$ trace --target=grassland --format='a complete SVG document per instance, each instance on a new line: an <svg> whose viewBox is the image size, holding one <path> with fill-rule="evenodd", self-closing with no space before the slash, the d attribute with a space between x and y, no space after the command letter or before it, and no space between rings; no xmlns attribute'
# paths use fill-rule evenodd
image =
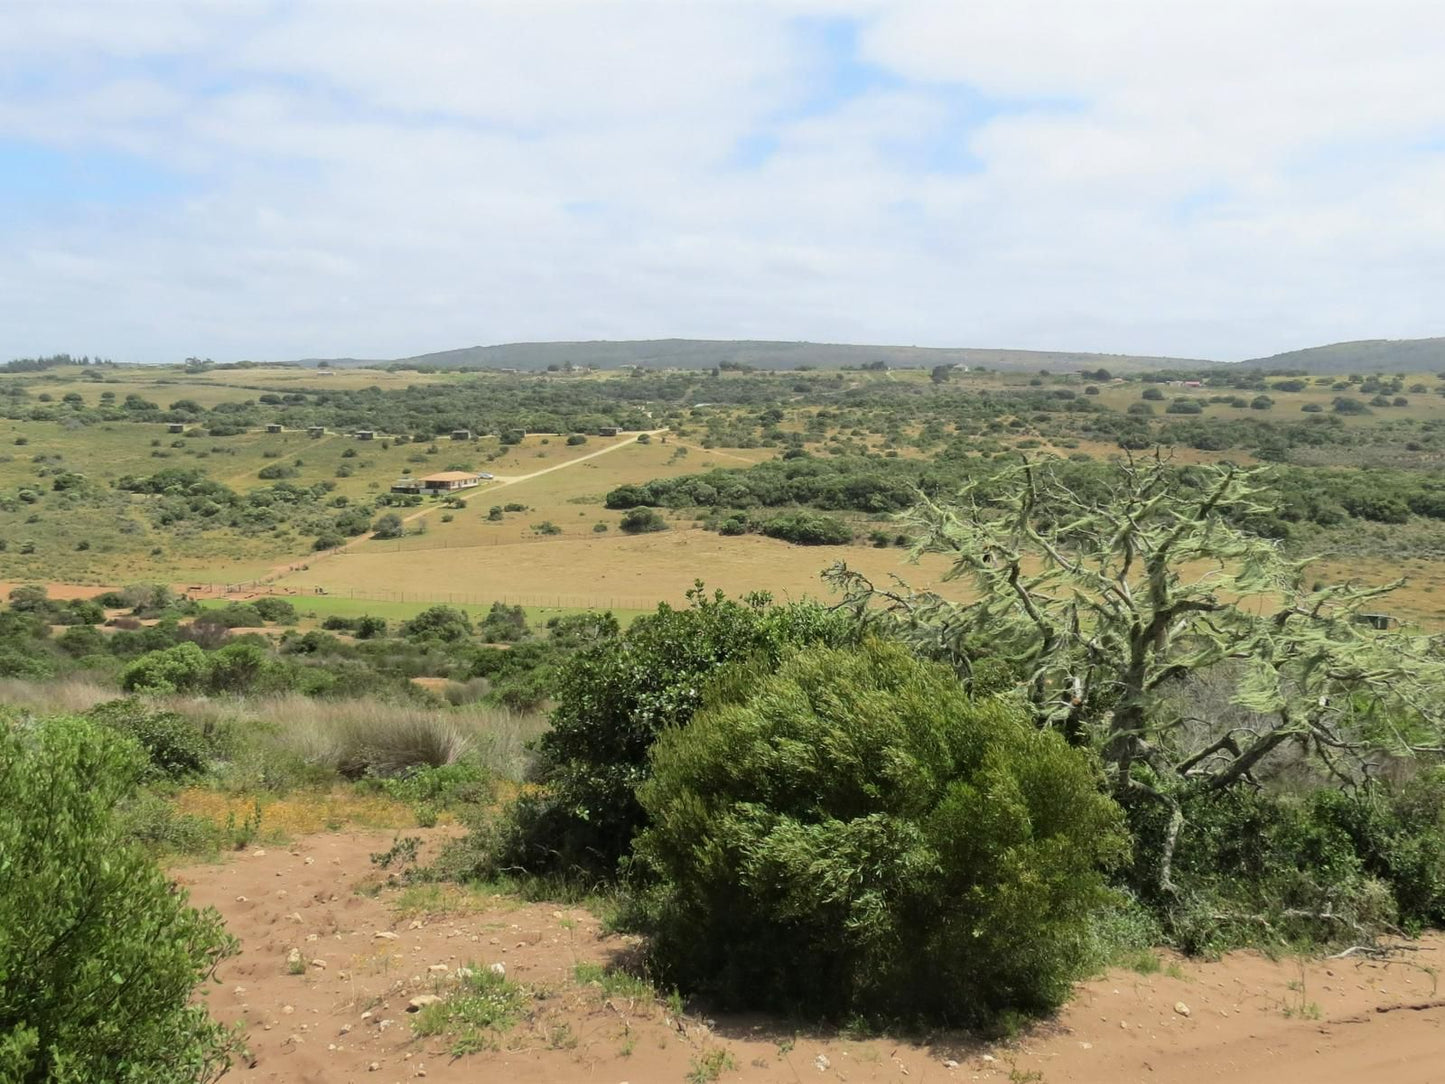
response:
<svg viewBox="0 0 1445 1084"><path fill-rule="evenodd" d="M898 574L917 586L938 586L943 564L907 565L900 550L866 546L801 548L758 536L726 537L697 529L690 512L667 512L670 531L634 537L619 532L621 513L603 507L603 495L618 485L755 463L776 456L776 445L720 442L716 435L751 410L726 403L674 413L673 431L648 443L597 437L573 446L557 435L534 435L507 447L494 438L423 443L362 442L335 430L316 440L296 429L274 434L253 429L215 438L194 427L178 436L161 423L122 421L80 426L57 420L0 419L0 493L39 492L36 501L0 507L0 580L97 586L157 579L183 587L268 582L270 589L294 593L313 614L407 616L430 602L449 601L479 613L494 599L524 604L539 618L590 607L611 607L625 617L663 599L678 601L697 578L733 593L761 589L785 598L824 593L818 573L838 557L879 581ZM263 469L284 466L293 485L328 485L330 501L373 502L398 476L453 468L489 471L496 480L460 495L466 507L446 507L436 499L406 510L408 534L400 540L356 539L336 554L316 554L299 525L283 524L262 532L215 530L195 521L159 526L115 482L170 467L193 467L243 495L266 485ZM161 405L188 399L204 407L252 403L261 395L371 389L400 393L414 387L471 388L490 378L464 372L423 373L262 367L189 373L177 368L58 369L41 373L0 374L0 393L20 383L32 400L54 402L76 395L88 407L134 394ZM778 373L779 431L812 450L844 439L867 451L911 458L928 458L924 423L908 420L816 423L811 415L871 388L927 388L926 370L847 374L815 380L811 392L800 392ZM1445 559L1418 543L1407 560L1390 555L1392 528L1368 524L1359 531L1370 553L1320 561L1319 575L1381 581L1406 573L1411 583L1391 601L1392 612L1430 625L1440 621ZM1165 400L1150 404L1162 420L1167 400L1186 395L1204 403L1192 420L1293 422L1326 412L1341 390L1335 377L1315 377L1299 391L1268 391L1275 405L1268 412L1206 401L1212 390L1162 384ZM1341 447L1338 456L1404 456L1398 434L1445 425L1445 402L1433 373L1406 377L1408 404L1340 418L1346 430L1395 433L1385 451ZM1120 453L1111 441L1061 435L1031 418L1008 416L989 436L994 446L1104 459ZM1009 395L1045 387L1084 392L1085 377L973 372L950 378L966 393ZM1098 381L1092 402L1123 413L1149 385ZM93 496L83 501L48 492L52 475L61 470L83 474ZM1254 461L1244 448L1221 453L1176 447L1176 462ZM622 373L570 375L556 385L621 389ZM1425 469L1444 455L1425 447L1407 465ZM877 525L861 514L845 514L862 533ZM523 506L492 519L491 507ZM725 374L719 388L743 378Z"/></svg>

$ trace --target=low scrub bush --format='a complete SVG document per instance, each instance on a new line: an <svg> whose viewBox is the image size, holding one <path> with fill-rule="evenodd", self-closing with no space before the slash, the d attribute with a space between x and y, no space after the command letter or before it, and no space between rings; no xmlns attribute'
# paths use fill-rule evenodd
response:
<svg viewBox="0 0 1445 1084"><path fill-rule="evenodd" d="M776 517L764 522L761 527L762 533L768 536L800 545L843 545L852 541L853 531L846 523L834 517L803 511Z"/></svg>
<svg viewBox="0 0 1445 1084"><path fill-rule="evenodd" d="M625 533L634 534L660 532L668 529L666 521L661 515L651 508L643 507L636 507L625 512L619 523L619 528Z"/></svg>
<svg viewBox="0 0 1445 1084"><path fill-rule="evenodd" d="M176 713L158 709L133 697L102 704L92 708L86 713L89 718L135 740L145 752L148 760L147 776L176 780L204 772L212 755L212 749L205 737L189 720Z"/></svg>
<svg viewBox="0 0 1445 1084"><path fill-rule="evenodd" d="M664 731L653 748L652 777L638 793L650 822L635 844L637 869L651 883L637 908L660 977L734 1005L844 1017L982 1025L1007 1012L1045 1012L1061 1004L1094 951L1093 913L1111 900L1101 870L1122 857L1127 847L1120 810L1099 788L1095 765L1056 733L1038 729L1002 699L971 702L951 672L892 645L870 643L859 649L812 648L798 653L763 681L741 681L683 728Z"/></svg>
<svg viewBox="0 0 1445 1084"><path fill-rule="evenodd" d="M198 913L144 854L127 840L112 810L130 794L144 763L135 743L110 729L86 721L62 718L31 724L0 723L0 909L0 1080L37 1084L50 1081L114 1081L123 1084L195 1084L216 1079L228 1065L233 1040L192 997L193 990L235 946L213 909Z"/></svg>

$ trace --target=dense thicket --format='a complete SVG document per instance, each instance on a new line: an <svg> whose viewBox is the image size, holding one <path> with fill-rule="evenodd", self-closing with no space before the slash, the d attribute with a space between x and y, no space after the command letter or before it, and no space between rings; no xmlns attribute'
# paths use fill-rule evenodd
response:
<svg viewBox="0 0 1445 1084"><path fill-rule="evenodd" d="M894 513L910 508L921 495L946 500L967 484L985 501L1002 497L1009 493L998 462L956 447L927 460L849 455L829 457L802 455L767 461L748 468L727 468L615 487L604 498L608 508L629 509L638 507L701 508L724 512L804 506L827 511ZM1398 524L1415 517L1445 521L1445 481L1422 472L1384 469L1348 470L1306 469L1281 465L1270 468L1260 479L1268 494L1252 508L1234 510L1234 521L1262 535L1286 539L1295 526L1345 527L1352 521ZM1117 467L1105 462L1064 460L1054 464L1054 469L1075 491L1104 498ZM1203 468L1182 466L1171 471L1177 486L1197 489L1207 474ZM729 522L725 515L715 521L719 525Z"/></svg>

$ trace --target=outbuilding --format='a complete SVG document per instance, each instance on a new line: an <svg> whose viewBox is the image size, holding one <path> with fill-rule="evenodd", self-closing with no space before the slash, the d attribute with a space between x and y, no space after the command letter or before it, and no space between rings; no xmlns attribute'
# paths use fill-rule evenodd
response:
<svg viewBox="0 0 1445 1084"><path fill-rule="evenodd" d="M475 487L480 484L480 477L477 473L464 471L447 471L425 476L420 480L425 490L432 493L447 492Z"/></svg>

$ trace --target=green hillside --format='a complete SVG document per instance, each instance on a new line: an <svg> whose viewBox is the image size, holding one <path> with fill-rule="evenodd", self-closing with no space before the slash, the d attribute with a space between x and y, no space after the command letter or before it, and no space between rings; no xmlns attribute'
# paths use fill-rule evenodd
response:
<svg viewBox="0 0 1445 1084"><path fill-rule="evenodd" d="M883 362L892 368L921 368L957 364L1005 370L1066 372L1082 368L1126 371L1195 368L1209 363L1202 360L1093 353L961 348L931 348L776 341L663 339L657 340L517 343L457 349L398 359L401 363L449 368L489 367L536 370L565 365L611 368L634 365L650 368L702 369L732 363L763 369L792 369L802 366L833 368ZM332 366L378 365L382 363L333 358Z"/></svg>
<svg viewBox="0 0 1445 1084"><path fill-rule="evenodd" d="M1362 372L1417 372L1445 368L1445 338L1395 340L1383 339L1345 342L1287 352L1243 362L1245 366L1274 369L1291 369L1323 374Z"/></svg>

